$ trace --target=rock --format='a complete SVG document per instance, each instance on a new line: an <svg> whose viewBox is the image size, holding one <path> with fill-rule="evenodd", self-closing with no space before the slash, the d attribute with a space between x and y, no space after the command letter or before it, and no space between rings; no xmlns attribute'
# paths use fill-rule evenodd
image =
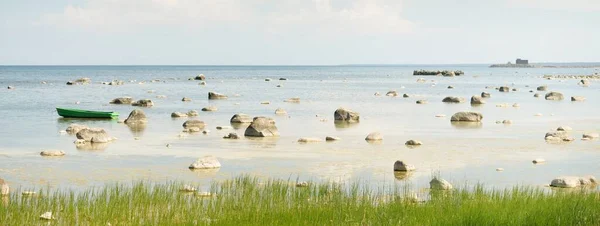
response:
<svg viewBox="0 0 600 226"><path fill-rule="evenodd" d="M405 142L405 145L414 146L418 145L422 145L422 142L417 140L409 140Z"/></svg>
<svg viewBox="0 0 600 226"><path fill-rule="evenodd" d="M142 110L136 109L130 113L128 117L124 122L126 124L132 125L133 124L143 124L147 123L147 118L145 114Z"/></svg>
<svg viewBox="0 0 600 226"><path fill-rule="evenodd" d="M309 187L310 184L308 182L304 181L300 182L298 182L296 183L296 187Z"/></svg>
<svg viewBox="0 0 600 226"><path fill-rule="evenodd" d="M40 155L46 157L53 157L64 156L65 154L65 152L61 150L45 150L41 152Z"/></svg>
<svg viewBox="0 0 600 226"><path fill-rule="evenodd" d="M183 128L186 129L197 128L198 130L198 132L206 126L206 125L203 121L197 120L188 120L182 124Z"/></svg>
<svg viewBox="0 0 600 226"><path fill-rule="evenodd" d="M47 212L43 213L41 216L40 214L40 219L45 220L52 220L55 218L52 216L52 212Z"/></svg>
<svg viewBox="0 0 600 226"><path fill-rule="evenodd" d="M322 141L318 138L305 137L298 139L298 141L296 142L303 143L311 143L320 142Z"/></svg>
<svg viewBox="0 0 600 226"><path fill-rule="evenodd" d="M409 98L410 96L409 95L405 93L404 95L403 93L403 98Z"/></svg>
<svg viewBox="0 0 600 226"><path fill-rule="evenodd" d="M231 119L230 118L230 123L251 123L253 120L249 115L240 113L238 114L233 115Z"/></svg>
<svg viewBox="0 0 600 226"><path fill-rule="evenodd" d="M571 99L571 101L585 101L586 99L585 97L581 96L572 96Z"/></svg>
<svg viewBox="0 0 600 226"><path fill-rule="evenodd" d="M85 125L75 124L71 124L66 128L66 132L70 134L75 134L79 132L80 130L89 128L89 127Z"/></svg>
<svg viewBox="0 0 600 226"><path fill-rule="evenodd" d="M506 86L501 86L498 90L501 92L510 92L510 88Z"/></svg>
<svg viewBox="0 0 600 226"><path fill-rule="evenodd" d="M343 108L338 108L334 113L334 119L335 121L354 122L359 122L360 120L360 114L351 110Z"/></svg>
<svg viewBox="0 0 600 226"><path fill-rule="evenodd" d="M265 81L271 81L271 78L265 78Z"/></svg>
<svg viewBox="0 0 600 226"><path fill-rule="evenodd" d="M188 102L192 101L192 99L187 97L183 97L181 101L184 102Z"/></svg>
<svg viewBox="0 0 600 226"><path fill-rule="evenodd" d="M552 180L550 185L551 187L568 188L573 188L581 186L585 186L595 184L597 183L596 178L592 176L576 177L578 176L561 176L563 177L559 177Z"/></svg>
<svg viewBox="0 0 600 226"><path fill-rule="evenodd" d="M504 120L503 119L502 124L512 124L512 121L510 120Z"/></svg>
<svg viewBox="0 0 600 226"><path fill-rule="evenodd" d="M442 114L438 114L434 116L439 118L443 117L446 117L446 115Z"/></svg>
<svg viewBox="0 0 600 226"><path fill-rule="evenodd" d="M196 127L192 127L188 128L183 128L185 129L181 132L187 133L191 133L200 132L201 130L200 128Z"/></svg>
<svg viewBox="0 0 600 226"><path fill-rule="evenodd" d="M439 75L451 77L453 76L457 76L464 75L464 72L459 70L453 71L446 70L442 71L421 70L420 70L415 70L414 72L413 70L413 75L430 75L439 76Z"/></svg>
<svg viewBox="0 0 600 226"><path fill-rule="evenodd" d="M167 98L167 96L165 95L157 95L156 98L163 99Z"/></svg>
<svg viewBox="0 0 600 226"><path fill-rule="evenodd" d="M217 126L216 129L219 130L232 129L232 127L230 126Z"/></svg>
<svg viewBox="0 0 600 226"><path fill-rule="evenodd" d="M382 95L378 92L375 92L374 96L380 96Z"/></svg>
<svg viewBox="0 0 600 226"><path fill-rule="evenodd" d="M535 98L539 98L540 96L540 94L539 93L535 93L534 96Z"/></svg>
<svg viewBox="0 0 600 226"><path fill-rule="evenodd" d="M454 89L454 87L450 85L450 86L447 87L447 89Z"/></svg>
<svg viewBox="0 0 600 226"><path fill-rule="evenodd" d="M584 138L591 139L596 139L600 138L600 134L598 133L585 133L581 136Z"/></svg>
<svg viewBox="0 0 600 226"><path fill-rule="evenodd" d="M112 138L108 136L107 132L104 129L100 128L86 128L88 129L83 129L79 131L75 136L79 139L85 140L86 142L97 143L105 143L109 142L113 140Z"/></svg>
<svg viewBox="0 0 600 226"><path fill-rule="evenodd" d="M194 187L190 185L184 185L182 189L179 190L182 192L194 192L198 190Z"/></svg>
<svg viewBox="0 0 600 226"><path fill-rule="evenodd" d="M534 159L532 162L535 164L545 163L547 161L545 159L537 158L539 159Z"/></svg>
<svg viewBox="0 0 600 226"><path fill-rule="evenodd" d="M143 99L132 103L132 106L147 107L151 107L155 105L153 103L152 100L148 99Z"/></svg>
<svg viewBox="0 0 600 226"><path fill-rule="evenodd" d="M280 82L281 81L289 80L287 78L279 78Z"/></svg>
<svg viewBox="0 0 600 226"><path fill-rule="evenodd" d="M202 80L202 81L206 80L206 77L202 74L199 75L194 78L194 80Z"/></svg>
<svg viewBox="0 0 600 226"><path fill-rule="evenodd" d="M417 99L416 104L427 104L428 103L427 100L418 100Z"/></svg>
<svg viewBox="0 0 600 226"><path fill-rule="evenodd" d="M179 112L173 112L171 115L172 118L177 118L188 117L188 114L183 113Z"/></svg>
<svg viewBox="0 0 600 226"><path fill-rule="evenodd" d="M208 192L197 192L195 195L199 197L212 197L213 195L212 193Z"/></svg>
<svg viewBox="0 0 600 226"><path fill-rule="evenodd" d="M564 95L558 92L550 92L546 94L545 97L546 100L562 100L564 99Z"/></svg>
<svg viewBox="0 0 600 226"><path fill-rule="evenodd" d="M199 115L198 111L194 110L191 110L187 112L187 115L190 117L194 117Z"/></svg>
<svg viewBox="0 0 600 226"><path fill-rule="evenodd" d="M504 169L502 168L496 168L496 171L504 171Z"/></svg>
<svg viewBox="0 0 600 226"><path fill-rule="evenodd" d="M547 91L547 86L545 85L543 86L539 86L537 87L537 91Z"/></svg>
<svg viewBox="0 0 600 226"><path fill-rule="evenodd" d="M201 132L204 134L206 134L210 133L210 130L205 129ZM199 128L193 127L195 128L190 128L193 129L198 129L199 132Z"/></svg>
<svg viewBox="0 0 600 226"><path fill-rule="evenodd" d="M280 108L278 108L275 110L275 114L278 115L287 115L287 113L284 109Z"/></svg>
<svg viewBox="0 0 600 226"><path fill-rule="evenodd" d="M290 98L286 100L284 100L284 102L295 103L300 103L300 98L296 97L292 98Z"/></svg>
<svg viewBox="0 0 600 226"><path fill-rule="evenodd" d="M82 139L78 139L74 141L74 144L78 145L82 145L86 143L86 141Z"/></svg>
<svg viewBox="0 0 600 226"><path fill-rule="evenodd" d="M206 113L206 111L211 112L219 110L216 108L218 107L212 106L207 106L209 107L205 107L201 109L201 111L205 111Z"/></svg>
<svg viewBox="0 0 600 226"><path fill-rule="evenodd" d="M556 131L572 131L573 129L571 127L567 126L561 126L557 128Z"/></svg>
<svg viewBox="0 0 600 226"><path fill-rule="evenodd" d="M450 190L454 187L449 182L441 178L434 177L430 182L430 189L435 190Z"/></svg>
<svg viewBox="0 0 600 226"><path fill-rule="evenodd" d="M226 95L214 92L209 92L208 95L208 99L210 100L223 99L227 99L228 97Z"/></svg>
<svg viewBox="0 0 600 226"><path fill-rule="evenodd" d="M517 103L515 103L511 106L515 108L517 108L521 106Z"/></svg>
<svg viewBox="0 0 600 226"><path fill-rule="evenodd" d="M471 99L470 103L473 105L485 104L486 103L482 98L481 96L475 96L475 95L471 97Z"/></svg>
<svg viewBox="0 0 600 226"><path fill-rule="evenodd" d="M443 102L448 103L461 103L465 101L465 99L461 97L456 97L450 96L445 98L441 101Z"/></svg>
<svg viewBox="0 0 600 226"><path fill-rule="evenodd" d="M553 131L546 133L545 138L546 141L571 141L575 139L569 137L567 132L565 131Z"/></svg>
<svg viewBox="0 0 600 226"><path fill-rule="evenodd" d="M332 136L328 136L324 139L327 141L336 141L341 140L341 138Z"/></svg>
<svg viewBox="0 0 600 226"><path fill-rule="evenodd" d="M120 80L114 80L110 82L107 84L113 86L123 85L125 82Z"/></svg>
<svg viewBox="0 0 600 226"><path fill-rule="evenodd" d="M219 168L222 166L221 165L217 158L213 156L206 156L201 158L200 158L193 163L189 166L189 169L212 169Z"/></svg>
<svg viewBox="0 0 600 226"><path fill-rule="evenodd" d="M72 81L67 82L67 85L82 85L89 84L91 83L91 79L89 78L79 78L79 79Z"/></svg>
<svg viewBox="0 0 600 226"><path fill-rule="evenodd" d="M403 161L399 160L397 160L394 164L394 171L401 171L405 172L412 171L416 170L415 166L409 164L405 164Z"/></svg>
<svg viewBox="0 0 600 226"><path fill-rule="evenodd" d="M8 90L13 89L15 88L12 86L8 86L7 89L10 89Z"/></svg>
<svg viewBox="0 0 600 226"><path fill-rule="evenodd" d="M398 95L397 91L391 90L393 91L388 91L386 94L386 96L395 96L393 97L397 96L398 96Z"/></svg>
<svg viewBox="0 0 600 226"><path fill-rule="evenodd" d="M254 121L249 125L245 131L244 135L246 136L253 137L278 137L279 133L274 120L270 118L262 117L256 117L252 120Z"/></svg>
<svg viewBox="0 0 600 226"><path fill-rule="evenodd" d="M4 180L0 178L0 196L5 196L9 195L10 191L10 187L9 186Z"/></svg>
<svg viewBox="0 0 600 226"><path fill-rule="evenodd" d="M517 90L517 88L514 88L511 90L516 92Z"/></svg>
<svg viewBox="0 0 600 226"><path fill-rule="evenodd" d="M239 135L238 137L237 133L230 133L222 138L227 139L239 139Z"/></svg>
<svg viewBox="0 0 600 226"><path fill-rule="evenodd" d="M583 79L577 84L584 86L589 86L590 84L589 80Z"/></svg>
<svg viewBox="0 0 600 226"><path fill-rule="evenodd" d="M197 84L200 85L205 86L207 83L204 81L201 82Z"/></svg>
<svg viewBox="0 0 600 226"><path fill-rule="evenodd" d="M367 141L379 141L383 140L383 138L381 134L382 133L376 132L375 132L368 134L368 136L364 139Z"/></svg>
<svg viewBox="0 0 600 226"><path fill-rule="evenodd" d="M482 114L477 112L457 112L451 117L451 121L457 121L476 122L480 122L483 118Z"/></svg>
<svg viewBox="0 0 600 226"><path fill-rule="evenodd" d="M271 103L268 101L264 101L259 104L267 105Z"/></svg>
<svg viewBox="0 0 600 226"><path fill-rule="evenodd" d="M491 96L491 94L487 92L482 92L481 95L482 98L490 98Z"/></svg>

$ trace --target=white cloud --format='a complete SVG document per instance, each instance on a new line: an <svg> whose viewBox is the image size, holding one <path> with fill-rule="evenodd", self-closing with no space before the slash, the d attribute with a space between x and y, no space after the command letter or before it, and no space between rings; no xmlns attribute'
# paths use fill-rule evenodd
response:
<svg viewBox="0 0 600 226"><path fill-rule="evenodd" d="M509 4L515 7L532 8L549 10L566 11L583 12L587 12L600 11L600 0L509 0Z"/></svg>
<svg viewBox="0 0 600 226"><path fill-rule="evenodd" d="M94 30L125 31L144 27L165 26L216 26L224 24L273 32L304 31L370 33L397 33L410 32L414 25L409 21L401 17L401 0L126 0L88 0L82 5L67 5L61 13L47 14L42 19L43 23L61 26L72 26Z"/></svg>

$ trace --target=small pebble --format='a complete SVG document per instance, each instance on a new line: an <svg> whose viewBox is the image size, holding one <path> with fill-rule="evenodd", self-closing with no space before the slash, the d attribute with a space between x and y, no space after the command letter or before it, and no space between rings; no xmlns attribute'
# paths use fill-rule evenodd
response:
<svg viewBox="0 0 600 226"><path fill-rule="evenodd" d="M543 163L547 161L544 159L538 158L540 159L534 159L532 162L535 164Z"/></svg>
<svg viewBox="0 0 600 226"><path fill-rule="evenodd" d="M502 168L496 168L496 171L504 171L504 169Z"/></svg>

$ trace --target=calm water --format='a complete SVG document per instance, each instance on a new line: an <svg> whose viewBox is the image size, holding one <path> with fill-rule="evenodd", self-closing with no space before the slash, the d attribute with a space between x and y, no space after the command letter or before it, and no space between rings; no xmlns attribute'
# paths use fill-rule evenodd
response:
<svg viewBox="0 0 600 226"><path fill-rule="evenodd" d="M600 175L600 141L579 141L583 132L600 132L600 82L592 81L591 87L579 87L576 80L545 80L540 77L545 74L597 74L599 69L515 69L489 68L485 65L413 65L409 66L329 66L325 67L243 66L56 66L22 67L0 66L0 125L0 177L17 187L59 187L80 188L114 182L182 180L205 186L214 180L224 180L240 174L300 180L368 181L375 186L394 183L425 187L432 174L439 173L456 185L479 182L496 187L523 185L542 186L560 175ZM56 115L55 107L118 111L124 120L134 107L108 104L111 99L124 96L153 99L155 106L143 109L150 121L143 131L134 131L116 121L65 120ZM242 134L245 128L216 131L215 126L229 125L229 120L234 113L274 117L281 134L280 138L227 140L221 138L230 131ZM73 143L75 136L60 134L71 122L104 128L118 140L95 150L77 149ZM210 134L194 134L184 138L178 137L185 119L171 119L170 114L175 111L199 110L207 106L218 106L218 112L200 112L198 119L207 122ZM485 117L480 127L453 126L448 119L455 111L480 111ZM361 123L345 128L335 127L332 113L341 106L361 112ZM571 133L577 140L567 144L549 144L544 141L544 133L566 124L574 129ZM187 168L196 158L212 154L221 160L222 168L216 171L191 171ZM493 95L484 106L472 107L469 103L447 104L440 101L446 96L460 96L467 99L484 91ZM465 71L465 76L457 77L413 76L412 71L418 69L453 69ZM404 180L396 179L391 168L395 160L403 160L417 166L417 171ZM548 85L550 91L561 91L567 98L563 101L547 101L528 92L540 85ZM326 136L339 136L342 141L301 144L296 142L299 137L317 137L322 139ZM45 149L62 149L68 154L61 158L41 158L39 152ZM378 145L363 141L368 133L377 131L383 133L384 141ZM66 86L65 82L87 76L93 80L91 85ZM207 94L210 90L230 95L228 100L208 101ZM485 86L496 87L506 85L517 88L518 92L502 93ZM206 87L188 79L201 73L207 76ZM425 145L412 149L403 144L410 139L421 140ZM384 96L389 89L409 94L410 98ZM111 86L99 84L117 79L127 82L121 86ZM586 96L586 102L570 102L570 96ZM276 116L273 111L280 107L287 111L289 116ZM542 165L532 165L531 160L544 157L548 162ZM283 100L293 97L301 97L301 103L287 103ZM495 124L497 120L512 119L513 125ZM429 100L427 105L415 105L417 99ZM427 78L427 83L416 83L418 77ZM192 102L181 102L182 97L192 98ZM435 118L436 114L446 114L446 118ZM157 99L156 95L167 95L166 99ZM270 105L260 105L261 101L271 101ZM513 103L520 103L520 108L510 107ZM495 172L498 167L505 168L504 172ZM495 107L506 102L509 107ZM277 81L284 76L288 81ZM456 89L446 89L450 84ZM373 96L379 91L383 96ZM10 85L16 89L5 89Z"/></svg>

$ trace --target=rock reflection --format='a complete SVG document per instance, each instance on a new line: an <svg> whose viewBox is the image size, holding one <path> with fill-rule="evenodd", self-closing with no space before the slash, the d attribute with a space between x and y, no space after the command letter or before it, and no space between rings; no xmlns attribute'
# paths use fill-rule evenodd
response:
<svg viewBox="0 0 600 226"><path fill-rule="evenodd" d="M255 147L266 148L272 148L276 147L276 145L279 139L278 137L246 137L248 136L244 137L248 140L250 140Z"/></svg>
<svg viewBox="0 0 600 226"><path fill-rule="evenodd" d="M398 171L394 171L394 176L397 180L401 181L407 179L412 176L413 173L411 172Z"/></svg>
<svg viewBox="0 0 600 226"><path fill-rule="evenodd" d="M95 143L87 142L83 144L76 144L76 149L82 151L103 151L108 147L109 143Z"/></svg>
<svg viewBox="0 0 600 226"><path fill-rule="evenodd" d="M451 125L456 128L459 129L478 129L482 128L483 124L480 122L471 122L455 121L451 121Z"/></svg>
<svg viewBox="0 0 600 226"><path fill-rule="evenodd" d="M143 134L146 128L146 124L144 123L140 124L126 124L130 131L133 135L135 137L141 137Z"/></svg>
<svg viewBox="0 0 600 226"><path fill-rule="evenodd" d="M196 174L199 178L212 178L216 176L220 169L221 168L216 168L214 169L189 169L192 173Z"/></svg>
<svg viewBox="0 0 600 226"><path fill-rule="evenodd" d="M359 123L346 122L342 121L334 121L334 125L337 130L347 129L350 128L355 127L359 125Z"/></svg>

